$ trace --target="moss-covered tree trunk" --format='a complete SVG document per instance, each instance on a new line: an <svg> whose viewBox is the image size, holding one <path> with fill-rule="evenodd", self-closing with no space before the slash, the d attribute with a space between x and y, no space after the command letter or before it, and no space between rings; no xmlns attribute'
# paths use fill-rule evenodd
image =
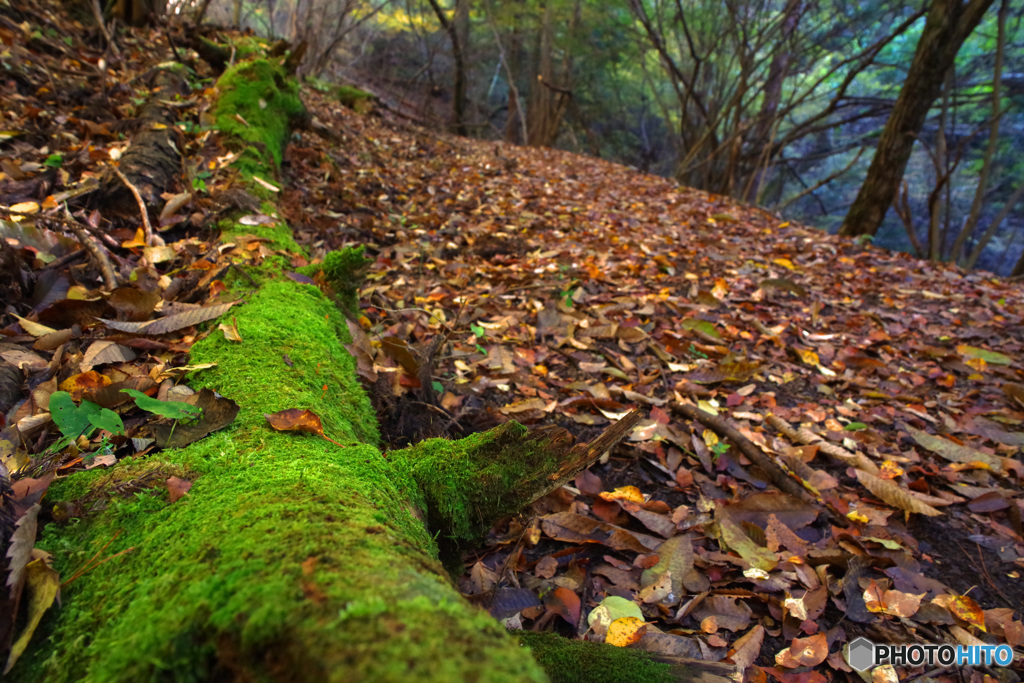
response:
<svg viewBox="0 0 1024 683"><path fill-rule="evenodd" d="M435 534L456 541L473 537L503 510L515 508L578 465L582 456L549 433L531 437L515 424L459 442L432 441L385 456L378 450L376 418L356 376L354 359L343 348L349 336L342 312L316 288L282 276L287 259L273 256L249 274L258 284L231 313L244 341L238 345L212 333L193 346L192 362L217 364L189 380L192 386L213 388L242 406L235 424L185 448L119 462L112 470L80 472L58 481L48 492L49 505L83 499L105 501L102 510L45 530L42 545L53 554L62 576L75 578L63 591L63 599L11 676L18 681L428 681L533 681L547 678L531 654L495 620L460 597L439 562ZM244 175L272 178L282 147L303 110L294 88L274 64L264 59L234 67L219 82L218 128L243 142L238 166ZM324 429L341 447L311 434L272 431L264 415L290 408L310 409L321 417ZM116 494L127 483L157 480L171 473L195 481L187 496L171 504L163 490L144 490L128 499ZM280 222L263 227L227 226L227 234L255 234L296 250L286 226ZM668 667L634 659L627 669L639 675L664 675ZM329 275L344 289L345 257L339 257ZM273 216L273 204L265 201L263 211ZM248 124L231 129L240 117Z"/></svg>

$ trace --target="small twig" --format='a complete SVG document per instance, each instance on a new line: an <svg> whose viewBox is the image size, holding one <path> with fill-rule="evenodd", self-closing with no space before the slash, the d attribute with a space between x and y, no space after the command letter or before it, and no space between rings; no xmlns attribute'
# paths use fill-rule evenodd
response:
<svg viewBox="0 0 1024 683"><path fill-rule="evenodd" d="M443 408L424 401L411 401L409 403L423 406L430 410L435 412L442 416L451 421L452 420L452 416L446 412Z"/></svg>
<svg viewBox="0 0 1024 683"><path fill-rule="evenodd" d="M108 290L116 289L118 285L116 274L111 262L106 253L95 241L80 223L70 219L70 214L67 214L68 218L67 226L75 235L84 248L96 260L100 267L105 285Z"/></svg>
<svg viewBox="0 0 1024 683"><path fill-rule="evenodd" d="M794 202L809 194L811 194L821 187L831 182L851 169L862 156L864 150L862 147L858 152L854 158L843 168L835 172L816 183L784 201L780 204L772 208L780 212Z"/></svg>
<svg viewBox="0 0 1024 683"><path fill-rule="evenodd" d="M128 179L118 167L111 166L112 170L133 195L140 209L144 229L145 241L147 245L152 245L153 230L148 216L148 212L144 201L139 191Z"/></svg>
<svg viewBox="0 0 1024 683"><path fill-rule="evenodd" d="M538 499L559 488L586 468L626 437L641 419L642 410L638 408L633 410L607 428L591 442L583 444L577 444L571 448L559 469L548 477L549 484L541 490L534 500Z"/></svg>
<svg viewBox="0 0 1024 683"><path fill-rule="evenodd" d="M84 248L69 253L47 264L40 269L40 271L50 270L63 267L87 255L88 251Z"/></svg>
<svg viewBox="0 0 1024 683"><path fill-rule="evenodd" d="M123 529L118 529L110 540L107 541L97 553L92 556L84 565L72 574L68 579L61 583L61 588L64 588L86 573L98 567L104 563L134 550L134 547L130 547L106 558L97 562L97 558L104 552L109 545L121 535Z"/></svg>
<svg viewBox="0 0 1024 683"><path fill-rule="evenodd" d="M99 0L93 0L90 4L94 18L103 35L108 47L115 56L119 56L119 51L113 39L103 18L103 12Z"/></svg>
<svg viewBox="0 0 1024 683"><path fill-rule="evenodd" d="M135 550L135 546L132 546L101 560L87 570L90 571L111 560L126 554ZM82 573L76 574L60 585L62 588L66 586L81 575L84 571L80 570Z"/></svg>
<svg viewBox="0 0 1024 683"><path fill-rule="evenodd" d="M107 248L114 249L121 248L121 244L113 237L109 234L96 227L91 225L86 226L91 234L105 244ZM122 263L124 262L122 258Z"/></svg>
<svg viewBox="0 0 1024 683"><path fill-rule="evenodd" d="M258 285L248 273L242 268L238 266L234 263L230 263L229 267L247 280L254 290L258 289Z"/></svg>
<svg viewBox="0 0 1024 683"><path fill-rule="evenodd" d="M976 546L980 563L980 568L986 581L1002 599L1006 605L1012 608L1018 607L1014 603L1000 588L993 580L987 568L982 551L981 545L976 542Z"/></svg>

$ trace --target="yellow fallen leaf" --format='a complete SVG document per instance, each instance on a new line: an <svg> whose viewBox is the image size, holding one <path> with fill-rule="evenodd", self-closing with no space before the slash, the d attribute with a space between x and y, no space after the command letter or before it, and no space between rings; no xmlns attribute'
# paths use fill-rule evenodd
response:
<svg viewBox="0 0 1024 683"><path fill-rule="evenodd" d="M53 604L59 594L60 584L59 573L47 565L43 557L29 562L26 567L25 588L29 596L27 621L23 630L11 646L8 660L3 673L7 675L27 647L46 610Z"/></svg>
<svg viewBox="0 0 1024 683"><path fill-rule="evenodd" d="M602 492L598 494L600 498L607 501L620 500L626 500L640 503L644 503L643 495L639 488L632 486L625 486L617 488L610 492Z"/></svg>
<svg viewBox="0 0 1024 683"><path fill-rule="evenodd" d="M803 362L808 365L815 366L821 365L818 355L813 350L797 349L797 352Z"/></svg>
<svg viewBox="0 0 1024 683"><path fill-rule="evenodd" d="M33 321L28 320L15 314L13 315L19 322L22 328L29 334L36 338L58 331L54 329Z"/></svg>
<svg viewBox="0 0 1024 683"><path fill-rule="evenodd" d="M608 644L619 647L625 647L633 644L639 641L646 632L646 624L643 620L636 617L623 617L612 622L608 629L608 633L605 642Z"/></svg>
<svg viewBox="0 0 1024 683"><path fill-rule="evenodd" d="M40 208L39 202L31 201L27 201L14 204L9 207L10 213L21 214L34 214L39 212Z"/></svg>

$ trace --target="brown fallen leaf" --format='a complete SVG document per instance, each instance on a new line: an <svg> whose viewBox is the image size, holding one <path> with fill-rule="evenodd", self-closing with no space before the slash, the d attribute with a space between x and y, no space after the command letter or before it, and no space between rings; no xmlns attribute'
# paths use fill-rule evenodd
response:
<svg viewBox="0 0 1024 683"><path fill-rule="evenodd" d="M824 661L828 654L828 645L825 633L818 633L806 638L794 638L790 646L777 654L775 660L778 665L787 668L794 668L806 666L814 666Z"/></svg>
<svg viewBox="0 0 1024 683"><path fill-rule="evenodd" d="M227 426L233 422L239 410L239 406L235 401L217 394L212 390L204 388L188 397L184 402L201 409L200 416L193 421L160 422L149 425L149 429L159 446L177 448L183 447L200 439L217 430Z"/></svg>
<svg viewBox="0 0 1024 683"><path fill-rule="evenodd" d="M907 512L913 512L931 516L942 516L942 512L919 500L893 482L879 478L860 470L855 470L855 474L859 482L874 495L886 503Z"/></svg>
<svg viewBox="0 0 1024 683"><path fill-rule="evenodd" d="M732 647L728 653L729 658L743 671L752 665L760 653L761 644L763 641L765 633L764 627L759 624L751 629L745 634L732 643Z"/></svg>
<svg viewBox="0 0 1024 683"><path fill-rule="evenodd" d="M551 539L579 543L599 543L618 550L629 550L640 553L656 549L662 541L647 535L629 531L620 527L569 512L560 512L543 517L541 521L544 532Z"/></svg>
<svg viewBox="0 0 1024 683"><path fill-rule="evenodd" d="M272 414L265 414L266 419L275 430L282 431L300 431L315 434L342 448L346 447L326 436L324 432L320 418L317 414L309 410L297 409L288 409Z"/></svg>
<svg viewBox="0 0 1024 683"><path fill-rule="evenodd" d="M111 329L134 334L160 335L186 328L216 318L225 313L238 301L192 309L146 322L131 322L119 321L97 318L101 322Z"/></svg>
<svg viewBox="0 0 1024 683"><path fill-rule="evenodd" d="M170 476L166 481L169 494L169 503L174 503L181 499L192 487L191 481L174 476Z"/></svg>
<svg viewBox="0 0 1024 683"><path fill-rule="evenodd" d="M60 578L58 572L48 565L45 558L41 557L31 561L26 568L25 586L28 592L29 597L26 622L16 641L12 644L7 663L3 672L6 675L25 651L34 633L47 609L52 605L59 595L60 589Z"/></svg>

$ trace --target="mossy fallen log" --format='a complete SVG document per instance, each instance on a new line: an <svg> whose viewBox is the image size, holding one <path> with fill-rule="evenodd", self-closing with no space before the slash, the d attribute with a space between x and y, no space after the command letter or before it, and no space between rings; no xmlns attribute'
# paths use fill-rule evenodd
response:
<svg viewBox="0 0 1024 683"><path fill-rule="evenodd" d="M232 312L244 342L239 345L213 333L194 344L192 362L217 364L189 380L193 388L209 387L241 405L236 423L189 446L119 463L111 471L90 470L63 478L50 488L47 503L76 511L76 499L104 500L103 509L45 529L41 545L52 554L62 577L75 577L64 591L62 606L51 614L13 673L13 681L68 681L540 681L548 678L532 654L487 614L460 597L440 564L435 535L457 542L473 538L497 515L523 505L523 482L535 482L540 492L581 462L581 454L550 434L530 437L514 423L461 442L431 442L386 456L378 449L376 417L357 379L354 359L343 348L350 338L343 314L318 288L283 277L284 258L272 257L248 275L259 285ZM229 106L251 125L240 143L242 174L271 177L296 109L278 107L281 118L260 129L270 102L298 102L294 87L269 60L233 66L222 78L218 120L227 120ZM313 410L336 445L313 435L270 430L264 414L292 408ZM164 489L144 486L156 471L194 480L188 495L171 504ZM294 247L284 223L268 226L226 226L229 232L257 234ZM141 482L127 499L111 491L112 482Z"/></svg>

